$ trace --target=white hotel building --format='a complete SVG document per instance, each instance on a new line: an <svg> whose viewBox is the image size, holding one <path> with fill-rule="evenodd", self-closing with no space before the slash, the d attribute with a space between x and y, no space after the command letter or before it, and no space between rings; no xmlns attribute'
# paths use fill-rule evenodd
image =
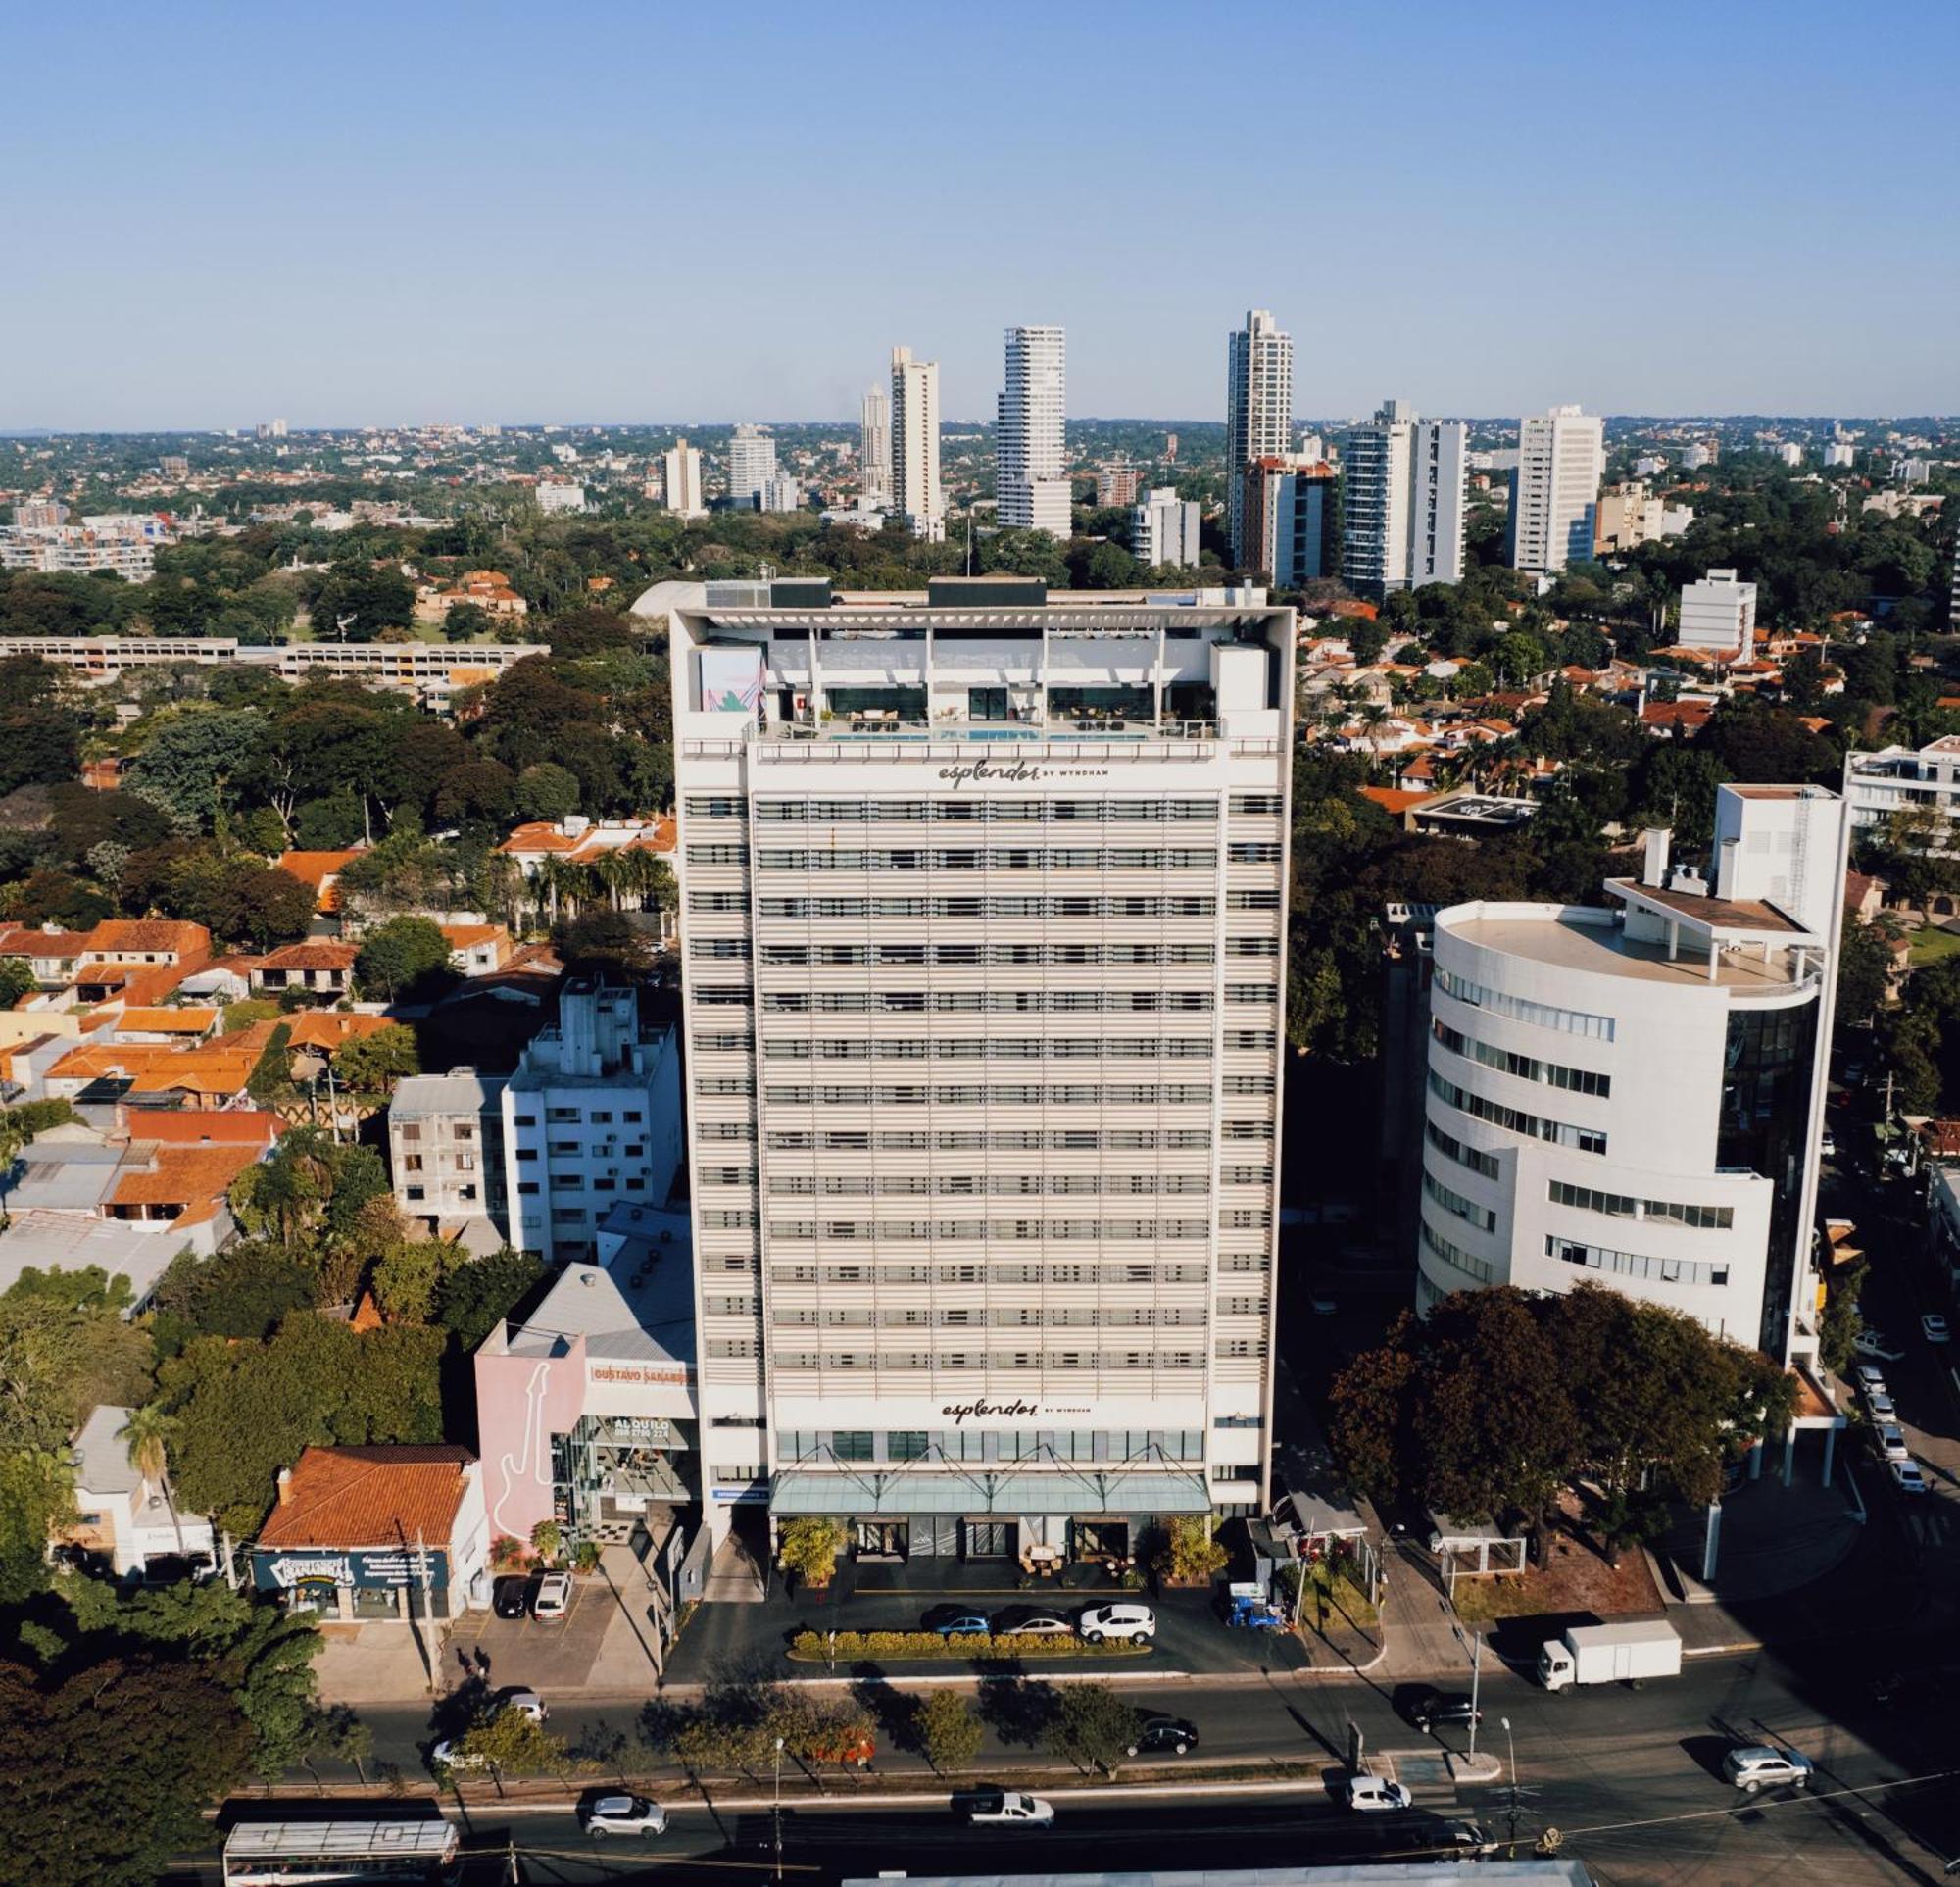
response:
<svg viewBox="0 0 1960 1887"><path fill-rule="evenodd" d="M718 586L671 611L705 1505L717 1529L737 1502L845 1518L861 1553L1004 1558L1038 1543L1077 1552L1135 1552L1140 1529L1165 1515L1259 1511L1267 1504L1293 611L1218 596L1070 596L1049 604L1039 583L936 581L930 597L829 598L826 585Z"/></svg>
<svg viewBox="0 0 1960 1887"><path fill-rule="evenodd" d="M1419 1308L1455 1289L1499 1283L1563 1292L1585 1278L1691 1315L1715 1331L1783 1359L1815 1349L1810 1245L1845 851L1845 807L1839 796L1815 786L1724 786L1718 790L1714 880L1667 867L1667 834L1650 832L1642 877L1607 881L1617 909L1478 902L1446 909L1436 917L1418 1261Z"/></svg>

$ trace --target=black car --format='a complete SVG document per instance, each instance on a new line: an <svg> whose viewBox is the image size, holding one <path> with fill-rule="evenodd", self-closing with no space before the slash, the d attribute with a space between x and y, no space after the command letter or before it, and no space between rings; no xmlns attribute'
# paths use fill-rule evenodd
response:
<svg viewBox="0 0 1960 1887"><path fill-rule="evenodd" d="M1129 1746L1128 1755L1133 1756L1169 1753L1181 1756L1199 1743L1199 1732L1189 1720L1167 1716L1152 1716L1146 1722L1136 1742Z"/></svg>
<svg viewBox="0 0 1960 1887"><path fill-rule="evenodd" d="M523 1575L508 1575L496 1579L493 1584L492 1610L495 1616L504 1619L520 1619L527 1615L530 1580Z"/></svg>
<svg viewBox="0 0 1960 1887"><path fill-rule="evenodd" d="M1419 1692L1407 1702L1403 1713L1419 1732L1426 1734L1437 1725L1468 1726L1482 1723L1482 1711L1474 1708L1470 1696L1459 1693L1447 1693L1431 1689Z"/></svg>

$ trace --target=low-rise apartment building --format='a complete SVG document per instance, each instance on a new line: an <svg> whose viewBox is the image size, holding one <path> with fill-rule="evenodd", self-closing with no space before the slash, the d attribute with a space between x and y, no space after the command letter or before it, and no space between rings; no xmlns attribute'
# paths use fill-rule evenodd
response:
<svg viewBox="0 0 1960 1887"><path fill-rule="evenodd" d="M642 1029L635 991L581 978L566 983L561 996L558 1024L533 1037L501 1095L512 1244L554 1262L591 1256L599 1224L616 1202L663 1204L681 1160L679 1058L674 1032Z"/></svg>

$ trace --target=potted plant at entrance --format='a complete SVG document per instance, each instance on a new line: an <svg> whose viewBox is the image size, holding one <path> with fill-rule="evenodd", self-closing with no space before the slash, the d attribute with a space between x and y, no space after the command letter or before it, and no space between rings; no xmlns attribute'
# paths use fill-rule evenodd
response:
<svg viewBox="0 0 1960 1887"><path fill-rule="evenodd" d="M537 1523L531 1533L531 1546L541 1561L548 1565L556 1564L564 1545L563 1529L557 1520L547 1519Z"/></svg>
<svg viewBox="0 0 1960 1887"><path fill-rule="evenodd" d="M846 1543L846 1530L840 1521L825 1516L806 1515L793 1517L783 1524L778 1541L778 1564L785 1572L799 1577L807 1588L820 1592L828 1586L835 1572L838 1558Z"/></svg>

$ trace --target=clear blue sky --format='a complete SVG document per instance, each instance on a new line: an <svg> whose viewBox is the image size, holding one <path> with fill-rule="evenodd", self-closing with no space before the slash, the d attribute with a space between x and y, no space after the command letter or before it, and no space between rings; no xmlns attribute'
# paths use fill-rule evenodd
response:
<svg viewBox="0 0 1960 1887"><path fill-rule="evenodd" d="M1960 409L1960 6L1953 0L1655 0L1614 9L1569 0L1359 6L1323 0L877 5L434 4L51 6L0 0L0 160L9 211L0 263L0 429L229 425L281 415L297 425L425 420L697 421L847 417L898 340L940 362L948 417L989 415L1007 322L1066 324L1072 414L1216 418L1226 332L1250 305L1270 306L1295 337L1299 413L1343 416L1397 394L1434 413L1510 414L1572 398L1603 412L1952 413Z"/></svg>

